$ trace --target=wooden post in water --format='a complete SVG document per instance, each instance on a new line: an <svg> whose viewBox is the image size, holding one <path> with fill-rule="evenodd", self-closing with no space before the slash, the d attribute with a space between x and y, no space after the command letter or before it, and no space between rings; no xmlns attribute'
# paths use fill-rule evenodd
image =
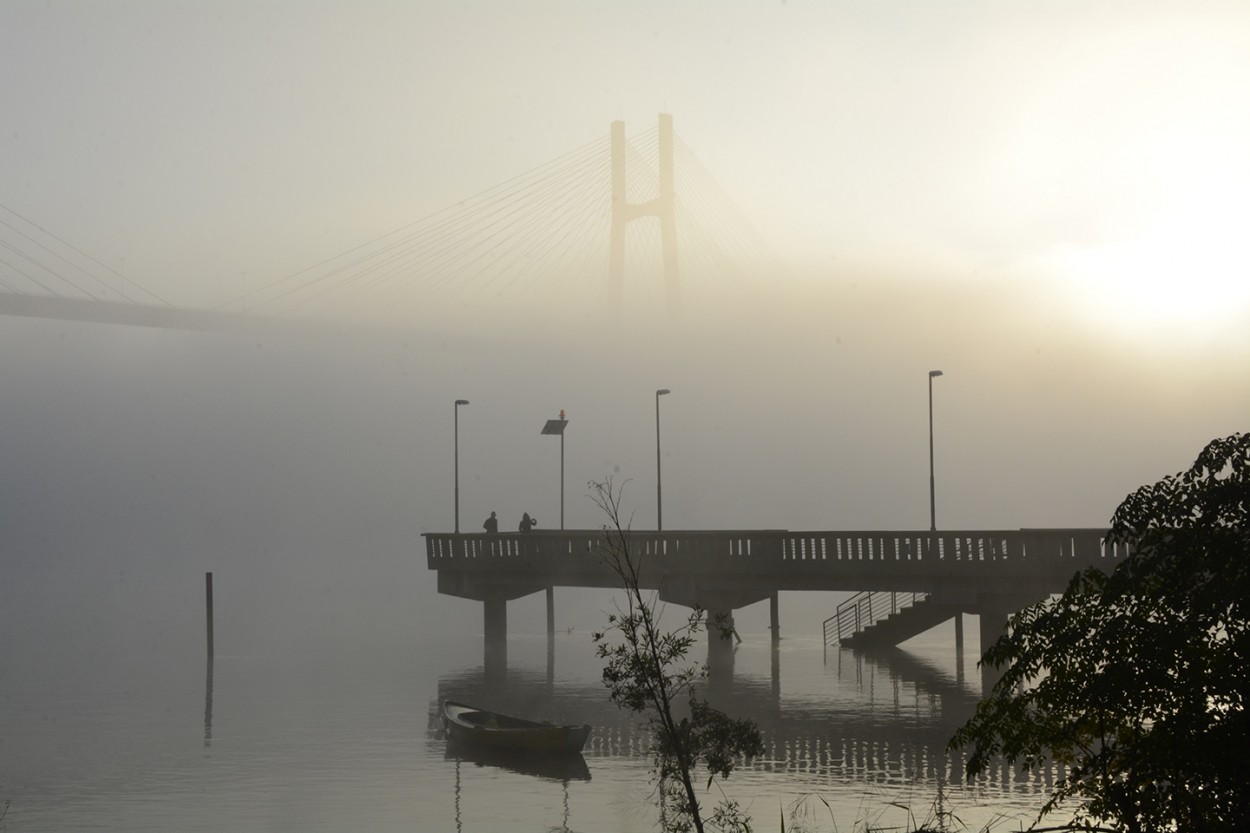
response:
<svg viewBox="0 0 1250 833"><path fill-rule="evenodd" d="M207 655L210 660L214 657L214 626L213 603L213 576L212 572L205 572L206 612L207 648Z"/></svg>
<svg viewBox="0 0 1250 833"><path fill-rule="evenodd" d="M212 709L214 652L213 594L212 572L206 572L205 576L206 620L206 636L207 642L204 731L204 745L207 749L211 744L212 734Z"/></svg>

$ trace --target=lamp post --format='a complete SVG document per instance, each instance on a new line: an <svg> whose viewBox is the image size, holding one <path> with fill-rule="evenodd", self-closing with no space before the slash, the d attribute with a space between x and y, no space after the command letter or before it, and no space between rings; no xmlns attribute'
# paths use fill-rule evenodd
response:
<svg viewBox="0 0 1250 833"><path fill-rule="evenodd" d="M558 419L547 420L540 433L544 435L558 435L560 440L560 530L564 531L564 430L567 424L564 410L562 408Z"/></svg>
<svg viewBox="0 0 1250 833"><path fill-rule="evenodd" d="M656 427L657 476L657 530L662 531L662 487L661 464L660 414L659 401L661 396L672 392L668 389L658 389L655 393Z"/></svg>
<svg viewBox="0 0 1250 833"><path fill-rule="evenodd" d="M933 416L933 379L943 375L942 370L930 370L928 376L929 422L930 499L931 521L931 531L936 531L935 496L934 461Z"/></svg>
<svg viewBox="0 0 1250 833"><path fill-rule="evenodd" d="M463 399L455 399L454 416L454 490L455 524L454 530L457 535L460 531L459 526L459 488L458 465L458 415L459 407L463 405L468 405L470 401Z"/></svg>

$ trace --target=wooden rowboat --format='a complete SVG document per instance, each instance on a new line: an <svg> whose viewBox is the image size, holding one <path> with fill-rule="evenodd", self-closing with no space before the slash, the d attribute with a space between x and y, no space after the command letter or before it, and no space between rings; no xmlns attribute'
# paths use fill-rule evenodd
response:
<svg viewBox="0 0 1250 833"><path fill-rule="evenodd" d="M540 753L577 753L583 748L590 731L590 726L558 725L527 720L481 709L447 700L443 702L444 725L450 740L480 747Z"/></svg>

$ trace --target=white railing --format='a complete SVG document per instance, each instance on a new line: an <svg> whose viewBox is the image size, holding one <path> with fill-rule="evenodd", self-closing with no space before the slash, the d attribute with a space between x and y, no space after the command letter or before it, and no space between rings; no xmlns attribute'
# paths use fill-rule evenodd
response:
<svg viewBox="0 0 1250 833"><path fill-rule="evenodd" d="M1108 541L1102 529L1023 529L1019 530L926 532L900 531L849 531L797 532L778 530L720 531L630 531L630 545L641 555L660 555L673 567L734 573L763 571L800 574L837 564L855 568L856 573L872 572L878 566L893 572L909 564L919 573L999 572L1020 569L1074 568L1117 562L1127 554L1126 546ZM521 533L485 534L425 533L428 566L432 569L489 568L507 561L511 569L541 568L597 558L605 539L601 529Z"/></svg>

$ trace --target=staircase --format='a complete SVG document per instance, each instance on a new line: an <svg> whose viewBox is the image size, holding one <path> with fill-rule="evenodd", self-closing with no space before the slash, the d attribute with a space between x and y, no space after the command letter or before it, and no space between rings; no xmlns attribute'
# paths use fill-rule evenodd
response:
<svg viewBox="0 0 1250 833"><path fill-rule="evenodd" d="M932 600L925 592L904 592L864 591L843 602L832 616L824 621L824 642L826 651L831 644L858 649L892 647L961 613L959 606Z"/></svg>

